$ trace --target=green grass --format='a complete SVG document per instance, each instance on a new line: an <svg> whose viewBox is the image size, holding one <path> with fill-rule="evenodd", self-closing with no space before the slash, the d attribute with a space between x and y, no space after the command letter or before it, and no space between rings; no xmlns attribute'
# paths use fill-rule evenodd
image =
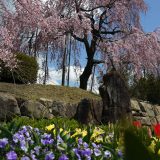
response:
<svg viewBox="0 0 160 160"><path fill-rule="evenodd" d="M18 98L28 99L35 100L41 98L52 99L50 100L61 101L67 103L74 103L78 102L82 99L84 98L88 98L93 99L100 100L100 96L96 95L92 93L75 87L67 87L51 85L42 85L36 84L24 85L20 85L8 83L0 83L0 92L10 93L11 94Z"/></svg>
<svg viewBox="0 0 160 160"><path fill-rule="evenodd" d="M47 126L51 124L55 124L56 126L56 127L70 129L72 130L76 128L84 126L84 125L81 124L76 121L77 120L71 119L60 117L54 117L54 118L49 120L47 119L40 119L38 120L25 117L17 117L12 120L13 121L7 122L3 122L1 125L1 126L9 128L11 127L12 128L16 128L16 126L20 127L23 126L27 126L29 125L35 128L38 128L43 130Z"/></svg>

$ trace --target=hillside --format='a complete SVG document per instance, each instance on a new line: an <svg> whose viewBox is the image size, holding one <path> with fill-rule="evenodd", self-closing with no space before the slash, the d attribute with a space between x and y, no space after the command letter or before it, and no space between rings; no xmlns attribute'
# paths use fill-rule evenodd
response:
<svg viewBox="0 0 160 160"><path fill-rule="evenodd" d="M67 87L51 85L38 85L40 84L21 85L6 83L0 83L0 92L10 93L16 97L20 98L29 99L35 100L41 98L41 97L54 100L57 101L64 101L70 103L75 103L80 101L81 99L86 98L97 99L97 100L101 98L99 96L87 91L74 87Z"/></svg>

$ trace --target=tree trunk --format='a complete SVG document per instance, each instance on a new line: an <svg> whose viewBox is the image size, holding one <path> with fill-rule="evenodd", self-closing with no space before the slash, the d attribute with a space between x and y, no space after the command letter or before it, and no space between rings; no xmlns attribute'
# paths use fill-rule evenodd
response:
<svg viewBox="0 0 160 160"><path fill-rule="evenodd" d="M69 38L69 44L68 57L68 72L67 81L67 85L69 88L70 77L70 73L71 59L71 53L72 47L71 49L72 45L71 36Z"/></svg>
<svg viewBox="0 0 160 160"><path fill-rule="evenodd" d="M47 81L48 75L48 42L47 44L47 50L45 60L45 64L44 68L45 66L44 71L45 71L44 76L43 84L45 85Z"/></svg>
<svg viewBox="0 0 160 160"><path fill-rule="evenodd" d="M30 56L33 56L31 55L32 47L32 43L34 35L34 32L33 32L28 42L29 46L29 51L28 51Z"/></svg>
<svg viewBox="0 0 160 160"><path fill-rule="evenodd" d="M88 59L87 64L81 76L80 77L80 88L86 90L87 90L87 83L89 78L92 73L93 63L93 57L92 59Z"/></svg>
<svg viewBox="0 0 160 160"><path fill-rule="evenodd" d="M48 52L46 53L45 62L45 70L43 83L45 86L48 76Z"/></svg>
<svg viewBox="0 0 160 160"><path fill-rule="evenodd" d="M92 69L94 65L94 57L96 50L96 46L97 38L95 33L93 31L92 35L93 37L91 41L91 44L89 44L87 36L85 34L84 43L87 55L87 64L81 76L80 77L80 88L86 90L87 90L87 83L89 78L92 73Z"/></svg>
<svg viewBox="0 0 160 160"><path fill-rule="evenodd" d="M61 85L64 86L65 86L65 80L66 66L66 58L67 52L66 54L67 50L67 37L65 37L65 45L63 57L62 68L62 80Z"/></svg>

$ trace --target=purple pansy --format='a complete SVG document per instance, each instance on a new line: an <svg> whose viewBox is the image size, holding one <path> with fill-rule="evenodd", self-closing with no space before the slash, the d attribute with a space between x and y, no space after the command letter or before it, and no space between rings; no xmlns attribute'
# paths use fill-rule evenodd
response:
<svg viewBox="0 0 160 160"><path fill-rule="evenodd" d="M53 144L53 140L54 141L51 136L51 134L44 133L44 135L42 135L41 143L44 145Z"/></svg>
<svg viewBox="0 0 160 160"><path fill-rule="evenodd" d="M0 139L0 148L5 148L5 147L8 143L8 139L6 138L2 138L4 139Z"/></svg>
<svg viewBox="0 0 160 160"><path fill-rule="evenodd" d="M30 158L26 156L24 156L20 159L23 160L30 160Z"/></svg>
<svg viewBox="0 0 160 160"><path fill-rule="evenodd" d="M122 158L123 156L123 154L121 150L118 150L118 157Z"/></svg>
<svg viewBox="0 0 160 160"><path fill-rule="evenodd" d="M102 154L100 150L96 148L94 150L94 154L96 157L101 155Z"/></svg>
<svg viewBox="0 0 160 160"><path fill-rule="evenodd" d="M80 151L76 148L73 149L73 150L76 155L78 159L79 160L81 160Z"/></svg>
<svg viewBox="0 0 160 160"><path fill-rule="evenodd" d="M25 152L29 151L28 150L28 148L26 143L23 139L23 141L20 141L20 148Z"/></svg>
<svg viewBox="0 0 160 160"><path fill-rule="evenodd" d="M87 148L88 149L81 150L81 155L85 157L89 160L91 159L91 153L92 155L91 149Z"/></svg>
<svg viewBox="0 0 160 160"><path fill-rule="evenodd" d="M104 152L104 157L106 158L110 158L111 156L111 152L107 150Z"/></svg>
<svg viewBox="0 0 160 160"><path fill-rule="evenodd" d="M17 160L17 156L16 152L12 151L11 151L7 153L6 156L7 160Z"/></svg>
<svg viewBox="0 0 160 160"><path fill-rule="evenodd" d="M55 158L55 154L54 156L53 152L51 152L47 154L46 153L45 160L53 160Z"/></svg>
<svg viewBox="0 0 160 160"><path fill-rule="evenodd" d="M34 150L37 156L38 154L39 156L40 152L41 147L40 146L36 146L35 148L34 146Z"/></svg>
<svg viewBox="0 0 160 160"><path fill-rule="evenodd" d="M64 153L61 157L60 156L58 160L69 160L69 159Z"/></svg>

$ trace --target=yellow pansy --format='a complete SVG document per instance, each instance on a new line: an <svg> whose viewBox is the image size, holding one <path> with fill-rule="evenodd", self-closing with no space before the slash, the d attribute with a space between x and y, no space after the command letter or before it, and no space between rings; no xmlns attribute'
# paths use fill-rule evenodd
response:
<svg viewBox="0 0 160 160"><path fill-rule="evenodd" d="M75 130L77 134L80 134L81 133L81 129L80 128L76 128Z"/></svg>
<svg viewBox="0 0 160 160"><path fill-rule="evenodd" d="M53 130L53 134L56 135L56 130Z"/></svg>
<svg viewBox="0 0 160 160"><path fill-rule="evenodd" d="M85 130L84 129L81 133L83 138L84 137L87 135L87 131Z"/></svg>
<svg viewBox="0 0 160 160"><path fill-rule="evenodd" d="M152 143L148 146L148 149L154 153L155 153L156 142L157 144L158 142L160 140L155 137L151 137L154 139L150 142ZM160 148L158 151L158 155L160 155Z"/></svg>
<svg viewBox="0 0 160 160"><path fill-rule="evenodd" d="M103 142L103 137L101 136L99 136L95 138L94 142L101 143L99 142Z"/></svg>
<svg viewBox="0 0 160 160"><path fill-rule="evenodd" d="M49 131L53 130L55 127L55 125L53 124L50 125L45 127L46 130Z"/></svg>
<svg viewBox="0 0 160 160"><path fill-rule="evenodd" d="M65 135L71 132L69 131L64 131L63 134Z"/></svg>
<svg viewBox="0 0 160 160"><path fill-rule="evenodd" d="M60 128L60 134L63 130L63 128Z"/></svg>
<svg viewBox="0 0 160 160"><path fill-rule="evenodd" d="M70 137L72 138L76 136L81 134L81 129L80 128L76 128L75 131L75 133Z"/></svg>
<svg viewBox="0 0 160 160"><path fill-rule="evenodd" d="M151 137L153 138L155 142L159 141L159 139L155 137Z"/></svg>
<svg viewBox="0 0 160 160"><path fill-rule="evenodd" d="M155 148L156 144L154 140L153 140L149 146L148 149L154 153L155 153Z"/></svg>
<svg viewBox="0 0 160 160"><path fill-rule="evenodd" d="M80 128L76 128L75 131L75 133L70 137L72 138L78 135L82 135L82 137L85 137L87 135L87 131L85 130L81 130Z"/></svg>
<svg viewBox="0 0 160 160"><path fill-rule="evenodd" d="M105 131L100 128L96 127L95 128L93 131L93 135L92 133L91 139L93 139L98 136L105 133Z"/></svg>
<svg viewBox="0 0 160 160"><path fill-rule="evenodd" d="M124 139L125 138L121 137L119 138L117 143L118 147L124 146Z"/></svg>

